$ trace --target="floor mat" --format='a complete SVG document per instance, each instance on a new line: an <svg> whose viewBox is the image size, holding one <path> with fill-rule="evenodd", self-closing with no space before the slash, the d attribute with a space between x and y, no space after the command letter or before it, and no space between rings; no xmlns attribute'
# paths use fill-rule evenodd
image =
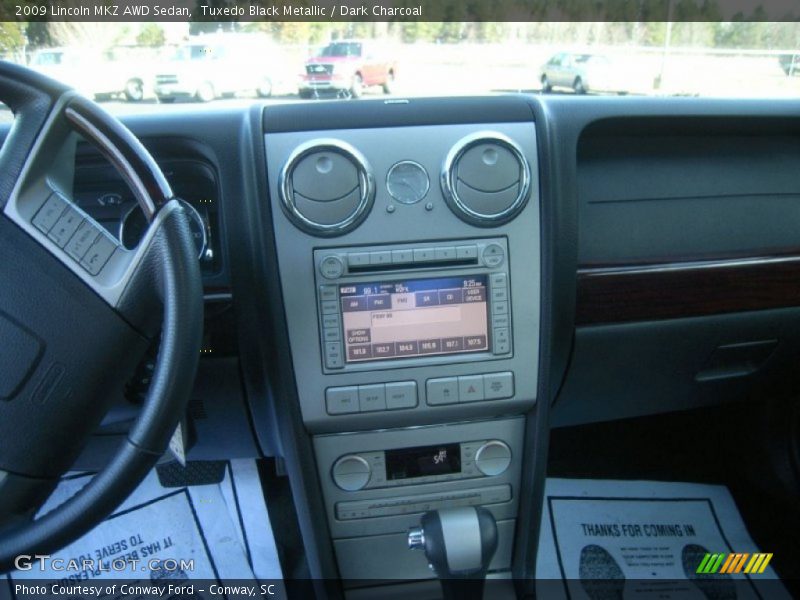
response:
<svg viewBox="0 0 800 600"><path fill-rule="evenodd" d="M688 483L551 478L547 480L537 563L537 587L542 597L584 598L591 600L621 600L625 598L693 598L713 600L732 600L756 598L790 598L769 564L769 549L756 548L726 487Z"/></svg>
<svg viewBox="0 0 800 600"><path fill-rule="evenodd" d="M234 460L225 464L225 473L220 483L182 487L164 487L154 470L117 511L87 535L51 556L63 562L48 561L48 568L13 572L7 575L10 589L17 582L29 580L81 580L124 579L152 583L162 579L213 582L240 580L276 582L283 577L255 462L251 460ZM73 474L65 477L42 510L43 514L73 495L92 478L86 474ZM71 560L80 565L93 565L83 569L65 571L57 566L69 565ZM210 597L199 584L193 594L196 598Z"/></svg>

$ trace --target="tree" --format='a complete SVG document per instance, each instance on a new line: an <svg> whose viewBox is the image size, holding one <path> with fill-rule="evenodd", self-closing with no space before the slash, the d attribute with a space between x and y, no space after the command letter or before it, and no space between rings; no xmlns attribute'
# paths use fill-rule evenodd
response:
<svg viewBox="0 0 800 600"><path fill-rule="evenodd" d="M151 22L143 25L136 37L136 43L143 46L156 47L160 47L164 45L166 40L166 36L162 27L155 23Z"/></svg>
<svg viewBox="0 0 800 600"><path fill-rule="evenodd" d="M12 54L18 52L24 48L26 41L23 24L16 22L0 22L0 54Z"/></svg>

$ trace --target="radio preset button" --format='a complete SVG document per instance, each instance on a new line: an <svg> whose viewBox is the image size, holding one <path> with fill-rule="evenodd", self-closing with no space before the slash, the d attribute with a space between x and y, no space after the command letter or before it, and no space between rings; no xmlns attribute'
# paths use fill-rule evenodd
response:
<svg viewBox="0 0 800 600"><path fill-rule="evenodd" d="M375 384L371 385L358 386L360 412L382 411L387 409L385 384Z"/></svg>
<svg viewBox="0 0 800 600"><path fill-rule="evenodd" d="M477 259L478 253L477 246L472 245L470 246L460 246L456 247L456 258L464 260L467 259Z"/></svg>
<svg viewBox="0 0 800 600"><path fill-rule="evenodd" d="M447 378L427 379L426 386L427 404L431 406L452 404L457 403L459 399L458 380L455 376Z"/></svg>
<svg viewBox="0 0 800 600"><path fill-rule="evenodd" d="M514 386L513 373L509 372L503 372L483 375L484 381L484 392L486 400L491 400L509 398L513 397L514 393Z"/></svg>
<svg viewBox="0 0 800 600"><path fill-rule="evenodd" d="M344 263L337 255L328 255L321 260L319 269L322 276L328 279L335 279L341 276L344 272Z"/></svg>
<svg viewBox="0 0 800 600"><path fill-rule="evenodd" d="M444 261L456 260L456 251L455 247L451 246L447 246L445 247L439 247L435 248L435 258L438 262L439 260Z"/></svg>
<svg viewBox="0 0 800 600"><path fill-rule="evenodd" d="M405 264L413 262L414 258L412 249L403 249L399 250L394 250L391 252L392 256L392 262L395 264Z"/></svg>
<svg viewBox="0 0 800 600"><path fill-rule="evenodd" d="M354 386L330 388L326 389L326 407L328 414L334 415L355 413L359 412L359 407L358 388Z"/></svg>
<svg viewBox="0 0 800 600"><path fill-rule="evenodd" d="M370 264L370 254L366 252L362 252L358 253L350 253L347 255L348 265L350 267L354 267L365 266Z"/></svg>
<svg viewBox="0 0 800 600"><path fill-rule="evenodd" d="M386 265L391 264L392 260L392 256L391 251L381 251L377 252L370 252L369 257L370 261L370 265Z"/></svg>
<svg viewBox="0 0 800 600"><path fill-rule="evenodd" d="M435 260L435 248L418 248L413 250L413 256L414 262L429 262Z"/></svg>
<svg viewBox="0 0 800 600"><path fill-rule="evenodd" d="M471 402L484 400L484 381L482 375L473 375L469 376L458 376L459 394L459 402Z"/></svg>
<svg viewBox="0 0 800 600"><path fill-rule="evenodd" d="M403 382L398 382L388 383L385 385L386 397L386 409L391 410L409 408L413 408L417 406L417 385L415 381L407 381Z"/></svg>
<svg viewBox="0 0 800 600"><path fill-rule="evenodd" d="M365 487L369 480L371 472L369 464L362 457L355 455L348 455L337 460L332 469L332 477L336 485L341 489L345 491L356 491Z"/></svg>

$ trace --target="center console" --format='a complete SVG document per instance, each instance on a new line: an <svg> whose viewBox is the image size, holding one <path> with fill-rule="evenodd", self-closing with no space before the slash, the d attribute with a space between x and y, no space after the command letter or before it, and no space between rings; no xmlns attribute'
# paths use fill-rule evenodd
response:
<svg viewBox="0 0 800 600"><path fill-rule="evenodd" d="M509 569L523 462L526 414L537 401L541 288L540 217L535 127L531 121L323 130L265 134L265 144L273 223L290 346L303 422L313 441L317 470L339 569L343 580L432 578L423 555L406 549L406 532L428 510L481 504L491 511L497 522L500 544L489 569Z"/></svg>

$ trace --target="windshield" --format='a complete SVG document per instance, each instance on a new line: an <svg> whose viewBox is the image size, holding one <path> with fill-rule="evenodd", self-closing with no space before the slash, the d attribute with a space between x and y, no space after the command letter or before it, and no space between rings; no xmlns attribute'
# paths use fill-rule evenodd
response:
<svg viewBox="0 0 800 600"><path fill-rule="evenodd" d="M361 44L353 42L341 42L329 44L322 49L319 56L326 57L338 57L359 56L361 53Z"/></svg>
<svg viewBox="0 0 800 600"><path fill-rule="evenodd" d="M114 113L165 111L187 102L235 103L260 98L268 102L291 102L327 98L352 99L391 96L443 96L497 93L711 97L800 97L800 24L796 22L411 22L201 22L176 20L172 22L116 23L72 22L0 22L0 52L5 59L22 63L66 83L105 105Z"/></svg>

